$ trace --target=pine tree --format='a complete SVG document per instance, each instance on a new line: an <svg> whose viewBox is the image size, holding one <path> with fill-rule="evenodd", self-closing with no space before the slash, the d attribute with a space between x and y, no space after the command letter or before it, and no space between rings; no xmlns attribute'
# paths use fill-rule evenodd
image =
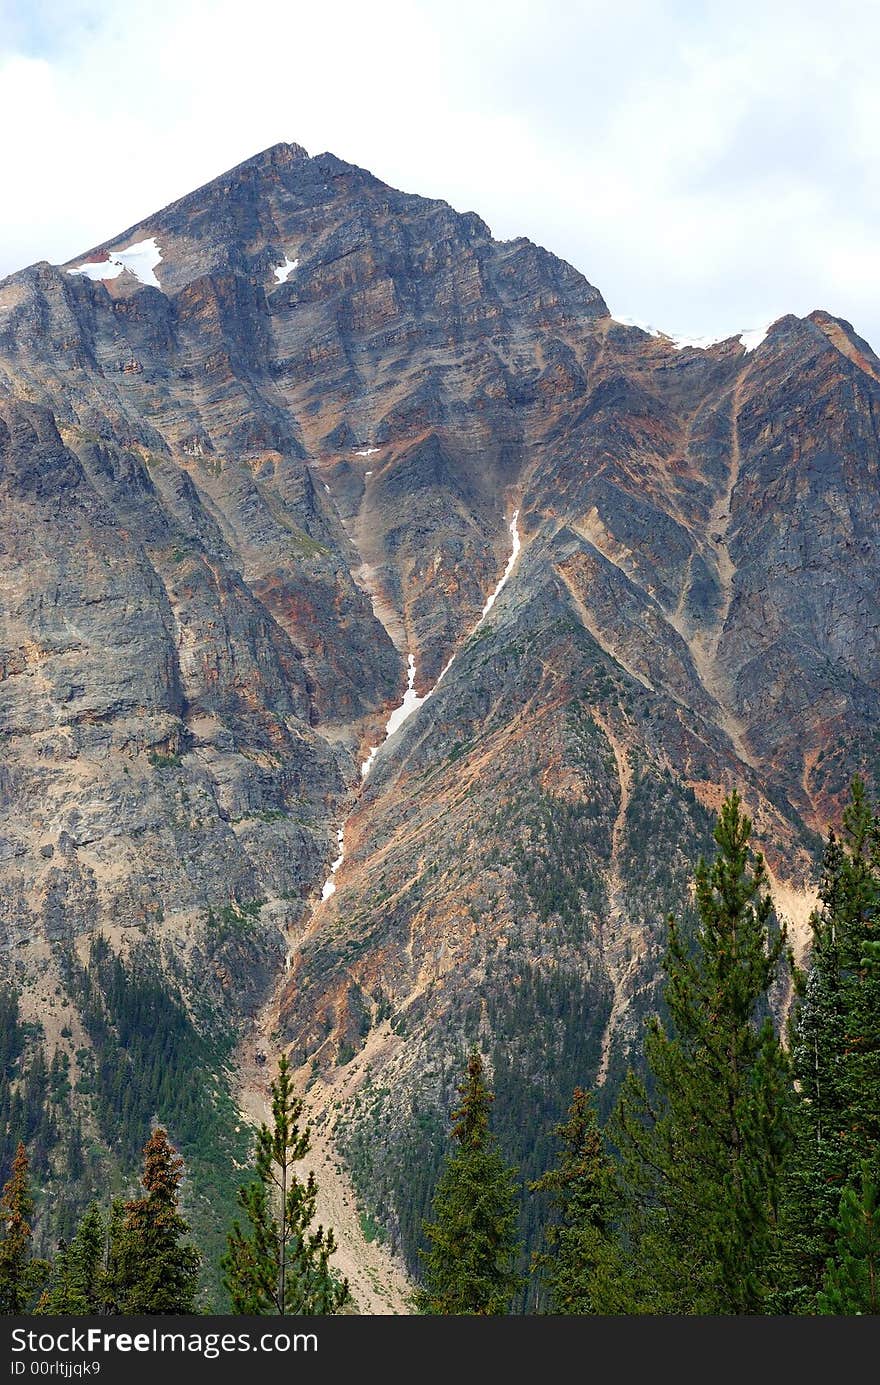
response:
<svg viewBox="0 0 880 1385"><path fill-rule="evenodd" d="M787 1175L783 1205L783 1234L779 1273L780 1287L774 1306L778 1312L816 1313L828 1262L835 1254L842 1195L848 1187L855 1197L864 1159L880 1179L880 968L873 961L880 929L880 826L860 780L855 780L843 820L842 841L831 834L824 856L820 890L821 908L812 918L813 938L809 972L802 981L792 1029L792 1058L796 1088L794 1148Z"/></svg>
<svg viewBox="0 0 880 1385"><path fill-rule="evenodd" d="M126 1203L124 1220L111 1225L115 1239L110 1249L110 1269L108 1275L108 1302L123 1314L185 1314L194 1312L201 1259L195 1247L186 1241L190 1229L178 1207L179 1189L183 1174L183 1161L169 1143L165 1129L156 1126L145 1147L142 1181L147 1196Z"/></svg>
<svg viewBox="0 0 880 1385"><path fill-rule="evenodd" d="M19 1141L13 1162L11 1174L0 1198L0 1314L20 1314L26 1312L47 1269L44 1262L32 1258L32 1222L34 1211L34 1202L29 1183L29 1161L25 1145Z"/></svg>
<svg viewBox="0 0 880 1385"><path fill-rule="evenodd" d="M452 1137L459 1147L447 1156L432 1203L434 1220L422 1228L430 1246L423 1254L425 1267L424 1286L416 1295L416 1305L420 1313L436 1315L504 1315L525 1279L515 1269L521 1250L517 1229L517 1189L515 1171L506 1164L489 1129L489 1116L493 1095L486 1084L481 1056L474 1050L469 1057L466 1076L459 1087L460 1105L452 1114Z"/></svg>
<svg viewBox="0 0 880 1385"><path fill-rule="evenodd" d="M559 1164L529 1186L532 1191L549 1193L556 1216L545 1231L546 1248L533 1257L533 1265L541 1274L550 1296L550 1312L566 1315L617 1314L636 1311L629 1293L623 1255L615 1234L615 1221L620 1209L615 1164L605 1150L592 1094L576 1087L566 1120L553 1130L561 1145Z"/></svg>
<svg viewBox="0 0 880 1385"><path fill-rule="evenodd" d="M41 1298L36 1312L43 1314L85 1315L97 1313L105 1308L104 1277L107 1232L100 1211L96 1204L92 1204L84 1214L70 1243L60 1246L52 1265L50 1283Z"/></svg>
<svg viewBox="0 0 880 1385"><path fill-rule="evenodd" d="M311 1149L311 1133L308 1125L301 1126L304 1101L295 1095L288 1060L282 1055L276 1080L271 1084L273 1128L263 1124L257 1135L255 1180L238 1191L238 1203L247 1218L246 1231L236 1220L228 1236L228 1251L221 1262L234 1313L245 1315L327 1315L339 1313L351 1297L347 1281L335 1278L328 1263L337 1246L333 1232L320 1226L310 1231L316 1210L317 1184L312 1171L304 1182L293 1168Z"/></svg>
<svg viewBox="0 0 880 1385"><path fill-rule="evenodd" d="M768 1298L771 1258L776 1243L780 1184L789 1140L790 1068L768 1013L768 996L784 955L785 934L771 929L772 906L762 857L750 849L751 826L735 793L723 804L714 835L719 850L711 867L701 860L696 872L697 934L691 946L670 918L665 993L670 1032L655 1018L649 1025L645 1048L651 1086L629 1074L613 1117L612 1137L622 1153L624 1180L630 1192L628 1223L641 1279L640 1296L653 1312L735 1314L763 1312Z"/></svg>
<svg viewBox="0 0 880 1385"><path fill-rule="evenodd" d="M861 1172L861 1195L851 1186L844 1188L835 1225L836 1232L834 1258L828 1263L823 1287L818 1296L819 1311L824 1315L880 1315L880 1187L871 1166L865 1162Z"/></svg>

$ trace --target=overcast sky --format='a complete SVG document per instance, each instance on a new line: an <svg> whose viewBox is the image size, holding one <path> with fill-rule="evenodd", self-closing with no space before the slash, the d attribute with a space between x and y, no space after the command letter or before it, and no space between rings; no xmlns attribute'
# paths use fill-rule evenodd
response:
<svg viewBox="0 0 880 1385"><path fill-rule="evenodd" d="M284 139L361 164L392 185L479 212L500 239L525 234L575 264L602 291L612 310L675 332L719 336L820 306L848 319L880 349L880 5L874 0L723 0L502 0L283 0L113 0L0 0L1 275L38 259L63 262L270 144Z"/></svg>

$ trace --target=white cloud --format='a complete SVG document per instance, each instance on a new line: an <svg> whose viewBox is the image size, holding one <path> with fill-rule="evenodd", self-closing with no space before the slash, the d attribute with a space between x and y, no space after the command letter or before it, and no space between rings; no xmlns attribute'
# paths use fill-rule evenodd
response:
<svg viewBox="0 0 880 1385"><path fill-rule="evenodd" d="M880 11L855 0L831 6L812 0L656 3L638 0L614 8L599 0L483 0L378 0L370 6L343 0L329 8L256 0L161 0L140 9L87 0L0 0L0 121L16 138L4 141L4 217L0 235L0 273L38 258L65 260L131 224L224 169L277 140L297 140L315 154L328 148L396 185L478 211L504 238L525 233L578 265L617 310L685 334L718 336L787 310L803 313L820 304L851 319L863 334L880 343L880 288L876 244L880 191L876 141L880 102L871 59L880 42Z"/></svg>

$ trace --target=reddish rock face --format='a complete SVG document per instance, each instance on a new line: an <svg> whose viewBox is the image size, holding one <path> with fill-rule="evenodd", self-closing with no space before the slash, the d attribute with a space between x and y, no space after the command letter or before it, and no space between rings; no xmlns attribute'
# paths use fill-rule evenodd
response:
<svg viewBox="0 0 880 1385"><path fill-rule="evenodd" d="M803 884L819 832L837 819L853 772L877 786L880 655L877 591L880 361L849 325L822 312L780 319L754 351L735 340L686 350L611 320L600 294L575 269L525 240L497 243L479 217L397 191L340 159L281 144L63 268L37 264L0 283L0 559L3 565L0 706L4 736L0 862L8 942L134 922L184 932L226 900L264 899L264 969L253 987L223 972L222 991L253 1005L290 949L280 1023L297 1056L324 1072L390 1020L381 1058L420 1082L436 1057L482 1025L524 1083L568 1053L583 1083L618 1072L655 997L665 912L687 900L689 872L723 792L740 785L777 878ZM422 696L456 655L444 680L377 758L363 786L358 767L403 693L410 652ZM101 282L67 270L153 238L161 253L155 289L128 270ZM488 619L474 628L509 556L511 512L518 508L523 551ZM345 859L326 902L320 892L346 818ZM545 987L569 997L539 1043ZM576 1047L586 1005L593 1040Z"/></svg>

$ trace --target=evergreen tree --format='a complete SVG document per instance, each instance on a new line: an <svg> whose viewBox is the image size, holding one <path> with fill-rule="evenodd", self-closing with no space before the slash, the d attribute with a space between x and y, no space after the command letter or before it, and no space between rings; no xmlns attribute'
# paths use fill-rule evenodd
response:
<svg viewBox="0 0 880 1385"><path fill-rule="evenodd" d="M767 1302L771 1257L776 1241L780 1184L789 1140L789 1065L768 1013L768 995L782 960L786 935L771 929L772 906L762 857L749 848L751 825L735 792L723 805L714 834L719 850L711 867L701 860L696 872L697 934L690 946L675 920L670 918L665 995L670 1022L669 1033L656 1018L650 1022L645 1046L650 1086L629 1074L613 1117L612 1136L621 1151L625 1184L630 1195L628 1227L641 1280L639 1296L652 1312L735 1314L762 1312Z"/></svg>
<svg viewBox="0 0 880 1385"><path fill-rule="evenodd" d="M541 1273L550 1297L550 1312L567 1315L619 1314L635 1310L629 1295L623 1256L615 1234L615 1220L620 1210L615 1164L605 1150L592 1094L576 1087L566 1120L553 1130L561 1145L559 1163L530 1186L532 1191L549 1193L556 1216L545 1231L546 1249L534 1255L534 1267Z"/></svg>
<svg viewBox="0 0 880 1385"><path fill-rule="evenodd" d="M13 1162L11 1174L0 1198L0 1313L8 1315L21 1314L27 1311L47 1267L44 1262L33 1259L31 1249L34 1202L29 1183L29 1161L25 1145L19 1141Z"/></svg>
<svg viewBox="0 0 880 1385"><path fill-rule="evenodd" d="M190 1229L178 1207L179 1189L183 1174L183 1161L169 1143L165 1129L156 1126L145 1147L142 1181L147 1196L125 1203L123 1219L111 1218L112 1242L109 1255L108 1303L124 1314L185 1314L194 1312L201 1258L194 1246L184 1240Z"/></svg>
<svg viewBox="0 0 880 1385"><path fill-rule="evenodd" d="M842 1196L848 1187L856 1199L863 1161L867 1160L875 1183L880 1177L880 968L874 961L880 927L880 826L860 780L855 780L843 820L842 841L831 834L824 856L820 890L821 908L812 918L813 938L809 973L799 986L801 995L792 1026L792 1059L796 1085L795 1144L785 1185L777 1312L816 1313L829 1259L834 1259Z"/></svg>
<svg viewBox="0 0 880 1385"><path fill-rule="evenodd" d="M81 1122L77 1118L71 1126L68 1141L66 1161L66 1172L71 1184L75 1186L82 1177L85 1171L85 1155L83 1145Z"/></svg>
<svg viewBox="0 0 880 1385"><path fill-rule="evenodd" d="M466 1076L459 1087L460 1105L452 1114L452 1136L458 1147L447 1157L433 1200L434 1221L424 1224L424 1233L431 1245L423 1254L425 1269L424 1286L416 1295L416 1306L422 1314L463 1315L503 1315L509 1310L512 1298L525 1282L515 1268L521 1249L517 1231L517 1191L515 1171L506 1164L489 1129L489 1114L493 1097L485 1081L482 1060L475 1050L469 1057Z"/></svg>
<svg viewBox="0 0 880 1385"><path fill-rule="evenodd" d="M104 1311L109 1314L120 1314L125 1311L121 1302L127 1292L124 1274L124 1264L127 1254L125 1230L126 1216L126 1205L122 1198L116 1197L112 1200L107 1221L103 1278L102 1285L104 1300Z"/></svg>
<svg viewBox="0 0 880 1385"><path fill-rule="evenodd" d="M873 972L880 971L880 940L865 942L863 950L862 964L866 970Z"/></svg>
<svg viewBox="0 0 880 1385"><path fill-rule="evenodd" d="M880 1314L880 1194L880 1189L869 1165L865 1163L862 1168L861 1196L851 1187L844 1188L835 1227L836 1234L834 1259L828 1263L823 1287L818 1296L819 1312L825 1315L843 1315Z"/></svg>
<svg viewBox="0 0 880 1385"><path fill-rule="evenodd" d="M52 1265L50 1283L41 1298L36 1312L43 1314L85 1315L97 1313L105 1308L104 1281L105 1276L106 1230L103 1218L96 1204L92 1204L84 1214L70 1243L60 1246Z"/></svg>
<svg viewBox="0 0 880 1385"><path fill-rule="evenodd" d="M337 1246L332 1230L310 1229L315 1215L318 1188L312 1171L304 1182L293 1169L311 1148L310 1126L302 1126L303 1100L295 1095L288 1060L282 1055L276 1080L271 1084L273 1128L263 1124L257 1135L255 1180L238 1191L238 1204L247 1217L247 1231L236 1220L228 1237L228 1251L221 1262L234 1313L245 1315L328 1315L340 1312L350 1298L347 1280L337 1281L328 1263Z"/></svg>
<svg viewBox="0 0 880 1385"><path fill-rule="evenodd" d="M12 1081L17 1063L24 1046L24 1041L20 1018L20 1010L17 992L10 984L0 984L0 1084L6 1085Z"/></svg>

